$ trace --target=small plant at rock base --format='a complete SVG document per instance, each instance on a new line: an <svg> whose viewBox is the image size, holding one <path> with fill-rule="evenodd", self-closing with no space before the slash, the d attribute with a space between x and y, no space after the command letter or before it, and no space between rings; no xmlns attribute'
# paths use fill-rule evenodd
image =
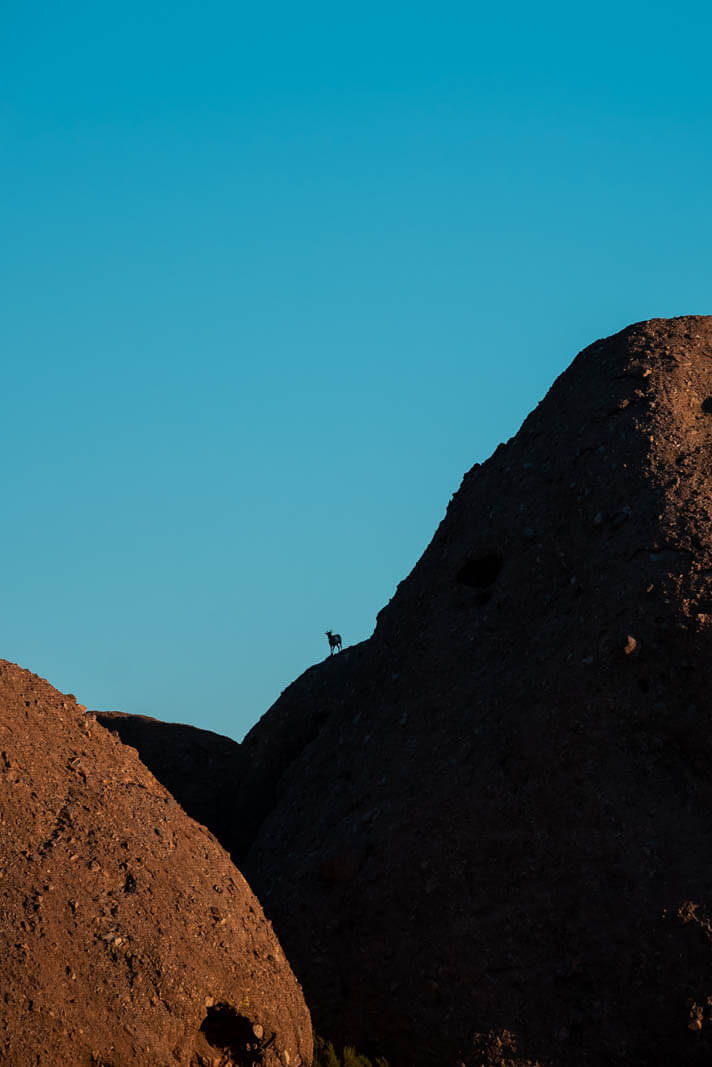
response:
<svg viewBox="0 0 712 1067"><path fill-rule="evenodd" d="M315 1035L314 1042L314 1052L313 1067L389 1067L387 1060L379 1056L373 1061L366 1056L358 1053L352 1046L346 1046L341 1057L337 1054L332 1042L326 1040Z"/></svg>

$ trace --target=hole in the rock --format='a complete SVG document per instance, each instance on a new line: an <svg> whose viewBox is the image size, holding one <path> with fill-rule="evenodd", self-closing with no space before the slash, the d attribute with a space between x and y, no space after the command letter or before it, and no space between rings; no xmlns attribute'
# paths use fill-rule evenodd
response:
<svg viewBox="0 0 712 1067"><path fill-rule="evenodd" d="M208 1008L206 1016L200 1028L205 1038L210 1045L228 1055L236 1067L250 1067L253 1063L262 1064L264 1060L261 1051L261 1045L255 1034L252 1022L238 1013L227 1003L218 1003Z"/></svg>
<svg viewBox="0 0 712 1067"><path fill-rule="evenodd" d="M501 553L489 553L468 561L462 566L457 575L458 582L472 588L482 589L491 586L497 578L502 568L504 560Z"/></svg>
<svg viewBox="0 0 712 1067"><path fill-rule="evenodd" d="M712 396L707 396L702 402L701 408L704 414L712 414Z"/></svg>

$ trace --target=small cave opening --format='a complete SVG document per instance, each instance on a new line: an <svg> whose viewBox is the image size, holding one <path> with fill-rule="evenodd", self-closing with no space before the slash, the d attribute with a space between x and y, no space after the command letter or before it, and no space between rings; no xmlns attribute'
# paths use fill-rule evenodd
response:
<svg viewBox="0 0 712 1067"><path fill-rule="evenodd" d="M240 1014L228 1003L218 1003L207 1008L207 1014L200 1027L200 1031L209 1045L229 1057L229 1062L238 1067L252 1067L256 1064L264 1064L262 1052L264 1046L261 1041L262 1029Z"/></svg>
<svg viewBox="0 0 712 1067"><path fill-rule="evenodd" d="M708 396L702 401L701 408L702 412L706 414L712 414L712 396Z"/></svg>
<svg viewBox="0 0 712 1067"><path fill-rule="evenodd" d="M503 554L496 552L491 552L470 560L461 567L457 574L457 581L461 584L477 589L485 589L493 585L500 573L504 562Z"/></svg>

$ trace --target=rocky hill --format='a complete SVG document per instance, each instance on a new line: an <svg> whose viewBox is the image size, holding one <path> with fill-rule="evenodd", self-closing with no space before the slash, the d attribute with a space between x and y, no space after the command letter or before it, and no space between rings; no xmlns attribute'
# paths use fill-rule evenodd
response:
<svg viewBox="0 0 712 1067"><path fill-rule="evenodd" d="M244 773L231 791L233 850L270 916L304 989L319 1031L386 1054L396 1067L458 1067L462 1065L688 1065L708 1063L712 1054L712 745L709 695L712 681L712 318L690 317L637 324L582 351L513 438L467 473L426 553L380 615L373 638L305 672L253 729L243 744Z"/></svg>
<svg viewBox="0 0 712 1067"><path fill-rule="evenodd" d="M3 846L0 858L0 1061L10 1067L125 1067L136 1064L183 1064L192 1067L312 1064L311 1020L299 987L256 898L211 833L191 820L139 760L136 752L85 714L73 697L62 695L39 677L0 660L0 823Z"/></svg>

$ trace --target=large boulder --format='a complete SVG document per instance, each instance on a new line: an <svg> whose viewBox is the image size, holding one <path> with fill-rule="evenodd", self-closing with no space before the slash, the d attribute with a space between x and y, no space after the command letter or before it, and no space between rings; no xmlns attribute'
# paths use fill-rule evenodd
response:
<svg viewBox="0 0 712 1067"><path fill-rule="evenodd" d="M541 1063L549 1065L700 1065L712 1059L712 507L712 318L692 317L641 323L583 350L512 439L467 474L425 554L379 617L372 639L313 668L291 686L242 743L245 771L234 787L234 850L275 925L307 996L319 1031L388 1055L395 1067Z"/></svg>
<svg viewBox="0 0 712 1067"><path fill-rule="evenodd" d="M299 987L255 896L212 835L190 819L129 748L85 714L72 696L64 696L39 677L0 660L0 822L3 846L0 861L0 1061L10 1067L77 1065L119 1067L137 1064L231 1065L310 1065L312 1056L310 1018Z"/></svg>

